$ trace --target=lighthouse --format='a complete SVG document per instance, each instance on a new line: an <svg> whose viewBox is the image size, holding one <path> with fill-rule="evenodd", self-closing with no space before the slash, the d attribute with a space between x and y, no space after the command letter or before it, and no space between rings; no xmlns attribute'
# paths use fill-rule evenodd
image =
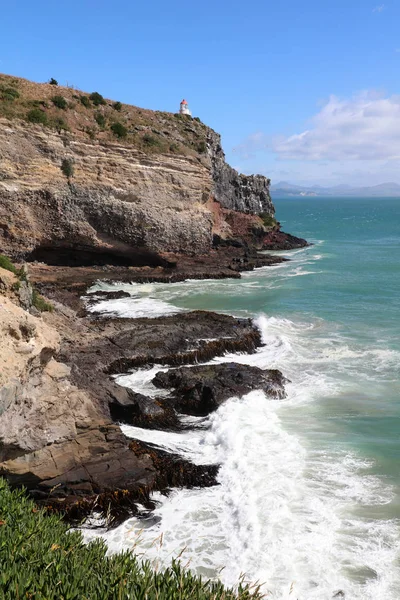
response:
<svg viewBox="0 0 400 600"><path fill-rule="evenodd" d="M184 99L183 99L180 104L180 114L184 115L188 115L191 116L191 112L189 109L187 101Z"/></svg>

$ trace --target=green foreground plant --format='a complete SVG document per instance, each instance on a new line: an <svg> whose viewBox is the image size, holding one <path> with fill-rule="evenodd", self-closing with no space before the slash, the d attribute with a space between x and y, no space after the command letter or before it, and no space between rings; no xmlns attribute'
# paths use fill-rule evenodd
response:
<svg viewBox="0 0 400 600"><path fill-rule="evenodd" d="M0 600L28 599L37 600L237 600L256 600L262 598L258 589L240 585L237 592L224 588L220 582L207 581L184 570L178 562L173 562L172 566L162 571L155 571L148 561L140 562L130 551L108 557L105 542L97 540L85 545L80 532L68 530L68 526L56 515L49 515L36 507L23 490L10 490L5 481L0 478Z"/></svg>

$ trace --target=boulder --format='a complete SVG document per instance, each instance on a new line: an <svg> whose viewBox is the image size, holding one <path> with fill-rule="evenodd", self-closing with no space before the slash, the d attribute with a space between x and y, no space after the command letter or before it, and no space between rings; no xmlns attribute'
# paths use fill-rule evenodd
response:
<svg viewBox="0 0 400 600"><path fill-rule="evenodd" d="M153 380L155 386L161 388L173 388L174 402L175 407L180 413L199 416L205 416L219 407L221 403L231 397L241 396L255 389L260 389L268 396L274 398L281 398L285 396L284 384L286 380L279 370L262 370L256 367L234 363L223 363L180 368L157 373Z"/></svg>

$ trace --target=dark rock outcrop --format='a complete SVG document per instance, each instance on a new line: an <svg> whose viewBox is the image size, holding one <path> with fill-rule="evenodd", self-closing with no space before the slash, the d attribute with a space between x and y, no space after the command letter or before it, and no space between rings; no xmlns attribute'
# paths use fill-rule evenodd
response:
<svg viewBox="0 0 400 600"><path fill-rule="evenodd" d="M305 239L297 237L287 233L280 231L280 229L274 229L264 236L262 240L262 250L290 250L305 247L310 245Z"/></svg>
<svg viewBox="0 0 400 600"><path fill-rule="evenodd" d="M224 208L243 213L251 213L257 215L263 213L274 216L275 210L269 193L270 180L261 175L255 175L247 176L239 173L225 162L225 155L222 148L220 135L209 129L207 140L210 154L213 185L212 189L215 200Z"/></svg>
<svg viewBox="0 0 400 600"><path fill-rule="evenodd" d="M137 425L155 427L159 425L175 428L175 420L170 410L164 405L135 394L129 389L116 384L110 375L128 372L131 368L157 364L177 365L188 364L211 359L227 352L254 352L261 343L260 333L249 319L239 319L226 315L202 311L195 311L171 316L151 319L142 318L133 320L117 319L105 319L88 322L86 334L83 330L83 321L75 324L79 331L74 331L63 341L60 357L71 369L71 381L78 387L87 391L100 405L105 416L109 415L109 405L116 419L119 413L120 418Z"/></svg>
<svg viewBox="0 0 400 600"><path fill-rule="evenodd" d="M206 365L182 368L157 373L153 381L154 386L161 388L172 388L175 408L181 413L198 416L205 416L217 409L222 402L231 397L243 395L255 389L262 389L266 395L275 398L281 398L285 397L284 385L285 379L279 370L262 370L256 367L234 363L223 363L216 365Z"/></svg>
<svg viewBox="0 0 400 600"><path fill-rule="evenodd" d="M123 423L151 429L173 430L174 431L183 429L172 404L162 399L152 398L139 393L135 393L125 387L122 391L126 392L123 397L118 399L114 396L109 403L109 408L111 417L114 422Z"/></svg>

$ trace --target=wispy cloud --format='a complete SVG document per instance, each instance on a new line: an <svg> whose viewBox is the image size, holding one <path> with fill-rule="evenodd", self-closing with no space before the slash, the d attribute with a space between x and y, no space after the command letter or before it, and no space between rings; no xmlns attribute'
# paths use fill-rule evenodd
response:
<svg viewBox="0 0 400 600"><path fill-rule="evenodd" d="M380 13L384 11L386 7L383 3L382 5L378 5L371 11L374 13Z"/></svg>
<svg viewBox="0 0 400 600"><path fill-rule="evenodd" d="M242 159L247 160L254 157L257 152L267 149L270 145L269 140L265 133L258 131L250 135L237 146L231 150Z"/></svg>
<svg viewBox="0 0 400 600"><path fill-rule="evenodd" d="M400 96L380 97L375 92L365 92L348 99L341 99L332 95L329 100L315 116L311 119L309 128L297 134L276 141L273 149L281 159L345 161L388 160L398 160L400 156Z"/></svg>

